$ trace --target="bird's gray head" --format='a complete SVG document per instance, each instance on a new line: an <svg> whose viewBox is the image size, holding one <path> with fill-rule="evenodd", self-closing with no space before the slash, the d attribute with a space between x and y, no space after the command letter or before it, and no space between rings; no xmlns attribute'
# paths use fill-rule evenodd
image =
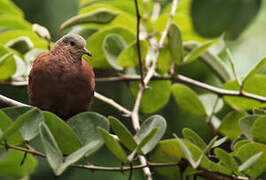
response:
<svg viewBox="0 0 266 180"><path fill-rule="evenodd" d="M84 38L77 34L70 34L72 33L65 35L57 41L54 47L54 49L60 48L61 49L64 51L68 52L76 59L81 59L81 58L83 54L88 54L86 55L92 56L90 52L86 48L86 42Z"/></svg>

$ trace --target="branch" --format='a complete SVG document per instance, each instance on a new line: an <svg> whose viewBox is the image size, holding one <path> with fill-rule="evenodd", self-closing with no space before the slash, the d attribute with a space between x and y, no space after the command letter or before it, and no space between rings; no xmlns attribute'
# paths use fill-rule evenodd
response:
<svg viewBox="0 0 266 180"><path fill-rule="evenodd" d="M94 93L94 97L110 105L116 109L120 112L124 114L126 116L130 116L131 114L131 112L122 106L117 103L113 100L102 95L96 92Z"/></svg>
<svg viewBox="0 0 266 180"><path fill-rule="evenodd" d="M137 27L136 42L137 50L139 65L140 72L141 78L141 82L143 86L144 84L144 79L143 70L143 66L141 56L140 37L139 39L140 29L140 21L141 17L139 12L138 1L139 0L134 0L135 4L136 13L137 19Z"/></svg>
<svg viewBox="0 0 266 180"><path fill-rule="evenodd" d="M79 164L72 164L71 167L86 169L92 170L105 171L118 171L122 172L126 171L130 171L133 169L142 169L148 167L170 167L177 166L181 164L188 166L189 166L189 163L185 160L181 160L180 162L160 163L153 163L149 162L145 165L126 166L120 167L107 167L91 165ZM247 180L247 178L232 176L224 174L218 172L214 172L201 167L199 167L198 170L202 171L197 175L211 179L216 180ZM30 148L30 149L18 146L6 144L0 144L7 148L29 153L33 155L38 156L43 158L47 158L45 154L38 151L32 148Z"/></svg>
<svg viewBox="0 0 266 180"><path fill-rule="evenodd" d="M7 97L0 94L0 102L4 105L9 107L10 106L29 106L29 105L19 102Z"/></svg>

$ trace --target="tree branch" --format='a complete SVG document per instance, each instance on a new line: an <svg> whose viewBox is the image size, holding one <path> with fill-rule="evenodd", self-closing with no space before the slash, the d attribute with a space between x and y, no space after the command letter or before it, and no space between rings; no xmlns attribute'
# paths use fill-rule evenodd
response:
<svg viewBox="0 0 266 180"><path fill-rule="evenodd" d="M29 106L29 105L19 102L7 97L0 94L0 102L4 105L9 107L10 106Z"/></svg>
<svg viewBox="0 0 266 180"><path fill-rule="evenodd" d="M144 81L143 66L142 61L141 57L142 59L141 53L140 40L139 36L140 32L140 21L141 17L139 12L138 1L139 0L134 0L135 4L136 13L137 21L137 27L136 42L137 51L139 64L140 73L141 77L141 81L142 85L144 85Z"/></svg>
<svg viewBox="0 0 266 180"><path fill-rule="evenodd" d="M102 95L96 92L94 93L94 97L110 105L116 109L120 112L124 114L126 116L130 116L131 114L131 112L122 106L117 103L113 100Z"/></svg>
<svg viewBox="0 0 266 180"><path fill-rule="evenodd" d="M130 171L133 169L142 169L148 167L170 167L177 166L181 164L186 164L184 165L189 166L189 164L186 160L182 160L179 162L159 163L153 163L149 162L145 165L126 166L120 167L107 167L91 165L79 164L72 164L71 167L101 171L118 171L122 172L126 171ZM204 168L200 167L197 169L202 171L198 174L200 176L209 178L215 180L247 180L247 178L232 176L224 174L217 172L210 171ZM23 147L13 145L5 144L0 144L4 146L7 148L29 153L36 156L43 158L47 158L45 154L38 151L32 148L28 149Z"/></svg>

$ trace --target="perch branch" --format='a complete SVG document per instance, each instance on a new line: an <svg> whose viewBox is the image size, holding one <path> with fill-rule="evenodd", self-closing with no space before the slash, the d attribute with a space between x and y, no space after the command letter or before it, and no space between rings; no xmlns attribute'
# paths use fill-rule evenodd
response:
<svg viewBox="0 0 266 180"><path fill-rule="evenodd" d="M0 94L0 101L3 105L8 106L29 106L29 105L19 102L7 97Z"/></svg>

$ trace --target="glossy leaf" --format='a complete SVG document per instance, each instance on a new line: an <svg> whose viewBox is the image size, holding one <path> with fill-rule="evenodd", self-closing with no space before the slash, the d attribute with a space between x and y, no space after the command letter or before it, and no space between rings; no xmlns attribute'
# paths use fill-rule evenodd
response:
<svg viewBox="0 0 266 180"><path fill-rule="evenodd" d="M247 74L246 76L245 74L245 77L242 81L243 86L244 86L247 80L251 78L255 74L259 72L265 67L266 63L266 58L264 58L255 65L251 69Z"/></svg>
<svg viewBox="0 0 266 180"><path fill-rule="evenodd" d="M23 13L12 1L8 0L1 0L0 3L0 12L1 16L3 14L11 14L19 17L23 17Z"/></svg>
<svg viewBox="0 0 266 180"><path fill-rule="evenodd" d="M20 164L25 154L24 152L11 149L7 151L7 153L3 160L1 161L0 166L0 177L2 177L4 179L11 179L9 178L16 179L21 179L29 176L36 170L38 163L37 159L34 158L33 155L29 154L27 154L27 156L22 166Z"/></svg>
<svg viewBox="0 0 266 180"><path fill-rule="evenodd" d="M139 63L138 57L138 53L137 49L136 42L135 42L131 44L123 51L122 51L118 58L118 62L120 66L125 67L133 67L138 65ZM140 41L141 53L141 60L144 61L145 59L145 57L148 51L148 45L146 41L142 40Z"/></svg>
<svg viewBox="0 0 266 180"><path fill-rule="evenodd" d="M236 161L232 156L233 155L231 155L222 149L220 148L216 148L214 152L216 156L220 161L224 165L228 168L233 172L237 171L238 169L238 165Z"/></svg>
<svg viewBox="0 0 266 180"><path fill-rule="evenodd" d="M174 162L178 163L181 159L181 158L185 158L185 156L179 144L178 140L174 139L169 139L161 141L160 142L153 151L149 154L149 158L151 162L155 162L164 163ZM155 168L156 171L160 174L166 177L174 179L178 179L179 176L180 178L180 171L179 167L161 167L159 168ZM193 159L198 159L202 154L202 150L195 145L186 141L182 140L181 140L186 146L189 150L191 153L193 157ZM204 156L201 163L201 167L209 167L209 163L208 159Z"/></svg>
<svg viewBox="0 0 266 180"><path fill-rule="evenodd" d="M21 115L30 110L32 107L28 107L24 106L25 107L9 107L1 109L4 113L5 111L6 116L7 115L14 121Z"/></svg>
<svg viewBox="0 0 266 180"><path fill-rule="evenodd" d="M41 123L40 126L40 135L43 147L44 147L45 153L47 157L47 159L54 172L56 173L56 172L60 166L63 161L63 155L56 141L51 132L45 123Z"/></svg>
<svg viewBox="0 0 266 180"><path fill-rule="evenodd" d="M119 55L126 47L127 46L125 41L119 35L113 34L109 34L109 35L105 37L103 47L106 58L110 65L111 66L115 69L118 70L122 70L123 68L118 63L118 57Z"/></svg>
<svg viewBox="0 0 266 180"><path fill-rule="evenodd" d="M203 150L205 149L207 145L204 141L197 133L192 130L188 128L184 128L182 132L183 135L185 139L189 140L191 142Z"/></svg>
<svg viewBox="0 0 266 180"><path fill-rule="evenodd" d="M198 115L205 115L206 113L204 107L202 103L195 92L191 89L183 84L176 83L172 85L172 92L175 99L180 109L184 110L183 111Z"/></svg>
<svg viewBox="0 0 266 180"><path fill-rule="evenodd" d="M49 112L43 112L44 120L45 118L45 123L49 129L58 146L60 150L63 154L69 154L73 152L81 147L81 143L78 137L70 127L62 120L54 114Z"/></svg>
<svg viewBox="0 0 266 180"><path fill-rule="evenodd" d="M26 53L27 52L33 48L33 44L31 40L28 37L22 36L20 37L19 37L15 39L13 39L6 43L5 46L9 48L13 49L21 53L22 54Z"/></svg>
<svg viewBox="0 0 266 180"><path fill-rule="evenodd" d="M102 8L95 10L95 11L80 15L75 16L69 19L61 25L60 29L61 31L72 26L77 25L91 23L102 24L106 24L110 22L117 16L117 12L108 9Z"/></svg>
<svg viewBox="0 0 266 180"><path fill-rule="evenodd" d="M245 174L249 175L251 178L255 179L264 172L265 172L266 168L266 145L257 143L246 143L240 147L236 153L236 155L241 161L242 163L241 167L247 170L244 170ZM256 155L255 158L256 162L253 163L248 169L244 168L247 165L249 165L248 159L249 160L253 156L257 154L261 152L263 152L263 154L257 160ZM245 162L248 162L245 166L242 166ZM251 160L253 161L252 158Z"/></svg>
<svg viewBox="0 0 266 180"><path fill-rule="evenodd" d="M257 115L248 115L250 116L246 116L240 119L239 121L239 125L241 129L243 134L250 140L252 140L252 126L255 121L259 116Z"/></svg>
<svg viewBox="0 0 266 180"><path fill-rule="evenodd" d="M112 129L119 138L123 145L125 145L128 149L132 151L136 148L137 144L129 130L117 119L111 116L108 117Z"/></svg>
<svg viewBox="0 0 266 180"><path fill-rule="evenodd" d="M79 138L83 146L90 143L95 142L97 143L98 148L100 148L103 144L103 140L101 135L97 129L97 127L100 127L108 131L109 131L109 123L108 119L101 115L97 113L93 112L85 112L74 116L67 121L67 122Z"/></svg>
<svg viewBox="0 0 266 180"><path fill-rule="evenodd" d="M158 128L155 128L153 129L146 135L141 140L138 144L137 147L137 152L142 153L143 153L142 151L142 147L143 149L146 145L146 148L152 149L147 152L147 153L153 149L154 147L152 146L156 146L155 142L151 142L151 141L154 137L158 131ZM149 145L150 147L147 146L148 142L149 143L151 144ZM158 141L159 143L159 140Z"/></svg>
<svg viewBox="0 0 266 180"><path fill-rule="evenodd" d="M240 165L238 170L240 171L244 171L254 164L261 156L263 153L264 152L260 152L256 154L251 157L242 164Z"/></svg>
<svg viewBox="0 0 266 180"><path fill-rule="evenodd" d="M191 8L193 24L196 31L203 36L208 37L216 37L220 36L223 32L227 32L227 36L231 39L236 39L244 30L247 26L254 18L258 12L262 1L260 0L235 1L225 1L221 0L209 1L203 1L193 0L192 3Z"/></svg>
<svg viewBox="0 0 266 180"><path fill-rule="evenodd" d="M61 165L59 167L55 172L55 174L59 176L60 175L72 164L76 162L82 158L82 157L91 155L93 153L99 149L101 145L101 141L99 140L95 140L90 142L81 148L71 154L65 158Z"/></svg>
<svg viewBox="0 0 266 180"><path fill-rule="evenodd" d="M143 94L141 102L140 107L141 112L148 114L154 113L164 107L168 102L170 97L171 91L171 81L159 80L157 81L152 81L147 85L151 88L146 89ZM139 88L139 82L131 82L130 85L130 89L134 97L136 98Z"/></svg>
<svg viewBox="0 0 266 180"><path fill-rule="evenodd" d="M32 108L32 109L28 111L22 115L18 117L16 121L13 123L5 130L0 138L0 142L2 142L7 139L15 133L17 133L17 132L26 122L30 120L33 114L35 114L36 110L37 111L39 110L36 108Z"/></svg>
<svg viewBox="0 0 266 180"><path fill-rule="evenodd" d="M265 130L266 128L266 116L264 115L265 116L261 116L256 119L252 126L251 131L252 135L252 139L256 142L260 142L261 143L266 144Z"/></svg>
<svg viewBox="0 0 266 180"><path fill-rule="evenodd" d="M188 63L189 62L193 62L191 61L195 60L208 50L208 48L210 48L214 43L215 45L216 41L208 41L204 43L197 47L196 47L184 57L184 62Z"/></svg>
<svg viewBox="0 0 266 180"><path fill-rule="evenodd" d="M228 69L221 58L213 53L207 51L200 56L200 60L204 62L217 76L222 82L226 82L232 79L230 71ZM194 49L200 46L200 44L196 42L192 41L193 42L189 41L190 42L184 42L184 47L186 50L193 51L193 49Z"/></svg>
<svg viewBox="0 0 266 180"><path fill-rule="evenodd" d="M138 145L143 141L145 142L145 146L144 144L141 148L141 151L145 154L149 153L157 144L160 140L164 134L166 129L166 123L165 119L161 116L157 115L153 115L144 121L141 126L140 129L134 137ZM147 142L147 144L144 140L151 132L154 128L155 129L158 128L158 132L157 130L154 136L152 136L152 139Z"/></svg>
<svg viewBox="0 0 266 180"><path fill-rule="evenodd" d="M0 131L1 129L0 137L2 137L3 133L12 125L12 121L1 109L0 112ZM22 136L18 130L17 132L13 132L15 133L11 135L11 136L7 138L7 142L8 144L17 145L24 143L22 142L24 141Z"/></svg>
<svg viewBox="0 0 266 180"><path fill-rule="evenodd" d="M13 58L13 53L8 53L4 55L5 56L0 57L0 81L3 80L5 80L11 77L12 77L12 76L16 71L16 63L14 59Z"/></svg>
<svg viewBox="0 0 266 180"><path fill-rule="evenodd" d="M44 119L42 114L40 110L36 109L35 110L30 112L28 111L23 114L22 115L18 117L18 119L22 117L27 118L27 120L24 124L20 129L20 131L24 139L24 140L29 141L31 140L39 134L39 126L41 122L43 122ZM17 121L16 119L15 123Z"/></svg>
<svg viewBox="0 0 266 180"><path fill-rule="evenodd" d="M232 140L237 138L241 133L241 130L239 126L239 119L247 115L247 113L243 111L232 111L225 115L219 128L219 132L220 132L228 137Z"/></svg>
<svg viewBox="0 0 266 180"><path fill-rule="evenodd" d="M38 24L33 24L32 26L32 30L40 37L48 41L52 40L51 39L51 36L47 28Z"/></svg>
<svg viewBox="0 0 266 180"><path fill-rule="evenodd" d="M168 44L171 55L173 59L177 64L181 63L181 62L183 58L183 53L184 49L183 47L182 36L180 31L176 24L172 23L170 26L168 33Z"/></svg>
<svg viewBox="0 0 266 180"><path fill-rule="evenodd" d="M109 134L109 132L102 128L98 127L98 129L102 135L102 136L104 140L105 144L108 148L121 162L126 163L128 162L127 154L126 153L121 146L118 141Z"/></svg>
<svg viewBox="0 0 266 180"><path fill-rule="evenodd" d="M205 108L205 112L206 110L207 115L211 115L212 111L214 113L220 112L219 111L222 109L223 105L223 100L220 98L215 94L202 94L204 95L200 95L199 97ZM215 110L214 108L214 112L213 111L214 106L217 100L218 97L218 101Z"/></svg>
<svg viewBox="0 0 266 180"><path fill-rule="evenodd" d="M255 108L261 108L266 107L266 103L263 103L253 99L250 99L242 97L236 97L224 96L224 100L232 107L236 109L247 110L251 110ZM265 88L266 90L266 85L264 82L266 81L266 77L265 75L255 74L247 80L244 87L244 91L258 95L265 97L266 97L266 93ZM230 81L224 84L224 88L226 89L235 90L239 90L239 86L235 79L234 81Z"/></svg>
<svg viewBox="0 0 266 180"><path fill-rule="evenodd" d="M16 29L31 30L31 25L27 21L20 17L12 14L2 14L0 17L0 30L9 30ZM1 11L2 9L2 5L0 10Z"/></svg>
<svg viewBox="0 0 266 180"><path fill-rule="evenodd" d="M135 41L135 35L128 29L118 26L112 26L110 27L104 28L97 32L92 35L87 41L87 49L88 49L92 52L93 56L93 60L89 63L94 67L110 67L110 66L106 59L103 49L103 45L105 37L109 34L116 34L122 37L127 44L129 44Z"/></svg>

